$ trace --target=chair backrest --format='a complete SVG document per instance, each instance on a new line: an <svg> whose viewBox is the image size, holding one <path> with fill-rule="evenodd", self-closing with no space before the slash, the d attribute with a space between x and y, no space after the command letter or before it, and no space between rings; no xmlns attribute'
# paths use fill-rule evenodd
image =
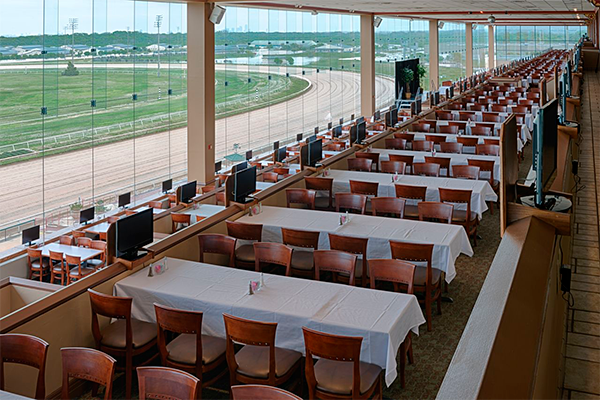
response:
<svg viewBox="0 0 600 400"><path fill-rule="evenodd" d="M459 111L459 120L462 121L468 121L473 119L474 118L474 114L471 112L465 112L461 111L460 113Z"/></svg>
<svg viewBox="0 0 600 400"><path fill-rule="evenodd" d="M252 245L254 246L255 262L255 268L256 272L260 272L262 263L279 265L285 267L285 276L291 276L291 262L293 249L281 243L261 242L256 242Z"/></svg>
<svg viewBox="0 0 600 400"><path fill-rule="evenodd" d="M457 142L463 145L463 147L473 147L477 146L478 142L478 138L459 136L457 138Z"/></svg>
<svg viewBox="0 0 600 400"><path fill-rule="evenodd" d="M452 168L452 177L456 178L471 179L475 180L479 179L479 173L480 175L479 167L468 165L453 165Z"/></svg>
<svg viewBox="0 0 600 400"><path fill-rule="evenodd" d="M283 167L274 167L273 170L273 172L278 174L279 175L285 175L289 174L289 168Z"/></svg>
<svg viewBox="0 0 600 400"><path fill-rule="evenodd" d="M237 239L244 240L260 241L262 237L262 230L263 226L260 224L249 224L240 222L232 221L226 221L228 235Z"/></svg>
<svg viewBox="0 0 600 400"><path fill-rule="evenodd" d="M47 342L34 336L23 334L0 334L0 390L4 390L5 386L4 379L4 363L13 363L27 365L38 369L38 376L36 386L35 395L36 399L41 400L45 398L45 369L48 346Z"/></svg>
<svg viewBox="0 0 600 400"><path fill-rule="evenodd" d="M426 176L439 177L440 171L440 165L436 163L424 162L426 163L413 163L413 173L416 175L422 175Z"/></svg>
<svg viewBox="0 0 600 400"><path fill-rule="evenodd" d="M379 183L377 182L367 182L363 181L349 180L350 192L356 194L363 194L369 196L377 196Z"/></svg>
<svg viewBox="0 0 600 400"><path fill-rule="evenodd" d="M471 127L471 133L472 135L483 136L490 136L491 134L491 128L489 127L477 126L473 126L475 127ZM475 142L475 144L476 146L477 142Z"/></svg>
<svg viewBox="0 0 600 400"><path fill-rule="evenodd" d="M414 157L413 155L404 155L390 154L389 156L389 160L392 161L399 161L404 162L406 167L410 167L412 173L412 168Z"/></svg>
<svg viewBox="0 0 600 400"><path fill-rule="evenodd" d="M395 189L396 197L404 199L409 199L416 200L425 201L427 188L426 186L420 186L399 184L395 184Z"/></svg>
<svg viewBox="0 0 600 400"><path fill-rule="evenodd" d="M462 153L463 145L462 143L454 142L444 142L440 144L441 150L441 151L445 153L460 154Z"/></svg>
<svg viewBox="0 0 600 400"><path fill-rule="evenodd" d="M403 218L404 216L405 200L400 198L394 197L376 197L371 200L372 214L375 216L383 214L386 215L391 215L395 216L399 218Z"/></svg>
<svg viewBox="0 0 600 400"><path fill-rule="evenodd" d="M404 150L406 147L406 143L407 143L406 139L400 138L388 138L384 140L385 146L385 148L388 149Z"/></svg>
<svg viewBox="0 0 600 400"><path fill-rule="evenodd" d="M191 374L177 369L162 367L138 367L137 372L139 387L139 399L169 399L173 400L177 399L181 400L188 399L192 400L201 398L201 383L199 379Z"/></svg>
<svg viewBox="0 0 600 400"><path fill-rule="evenodd" d="M49 259L52 261L58 261L62 265L64 261L64 256L62 252L49 251Z"/></svg>
<svg viewBox="0 0 600 400"><path fill-rule="evenodd" d="M355 171L361 171L370 172L372 167L372 160L364 158L348 158L347 160L348 166L348 170Z"/></svg>
<svg viewBox="0 0 600 400"><path fill-rule="evenodd" d="M62 366L62 399L70 399L69 391L69 386L70 378L82 379L105 386L105 392L104 399L108 400L112 399L112 391L114 374L116 366L116 360L110 356L100 351L91 348L71 347L61 348Z"/></svg>
<svg viewBox="0 0 600 400"><path fill-rule="evenodd" d="M366 195L350 193L337 193L336 196L336 212L340 212L340 210L345 210L352 211L356 212L360 214L364 214L366 209L367 197Z"/></svg>
<svg viewBox="0 0 600 400"><path fill-rule="evenodd" d="M430 124L426 123L413 123L412 126L412 130L416 132L430 132L431 126Z"/></svg>
<svg viewBox="0 0 600 400"><path fill-rule="evenodd" d="M406 285L407 287L406 293L413 294L414 290L413 291L415 269L415 265L402 260L392 259L372 259L369 261L370 283L371 288L376 289L378 281L392 282L395 291L400 292L400 285Z"/></svg>
<svg viewBox="0 0 600 400"><path fill-rule="evenodd" d="M418 141L414 141L413 144L413 150L416 151L432 151L433 149L433 145L434 145L432 141L424 140L420 140Z"/></svg>
<svg viewBox="0 0 600 400"><path fill-rule="evenodd" d="M189 226L191 222L191 215L189 214L175 213L171 213L172 225L172 232L176 232L178 229L182 229L181 227Z"/></svg>
<svg viewBox="0 0 600 400"><path fill-rule="evenodd" d="M489 177L483 179L489 179L491 185L493 186L494 179L493 174L495 166L495 162L492 160L488 160L468 159L467 161L470 166L478 167L479 169L478 174L478 178L484 178L480 175L484 172L489 173Z"/></svg>
<svg viewBox="0 0 600 400"><path fill-rule="evenodd" d="M457 134L459 130L458 126L450 125L439 125L438 127L438 131L439 133L452 134Z"/></svg>
<svg viewBox="0 0 600 400"><path fill-rule="evenodd" d="M73 237L68 235L61 235L59 239L59 243L63 245L73 245Z"/></svg>
<svg viewBox="0 0 600 400"><path fill-rule="evenodd" d="M163 209L163 206L164 202L162 201L151 201L148 203L149 207L159 209ZM205 189L205 188L209 188L207 187L203 187L203 194ZM214 190L214 186L213 185L212 190ZM211 190L206 190L209 191Z"/></svg>
<svg viewBox="0 0 600 400"><path fill-rule="evenodd" d="M283 389L271 386L263 385L238 385L234 386L231 386L231 391L233 400L254 400L258 399L265 400L302 400L301 398Z"/></svg>
<svg viewBox="0 0 600 400"><path fill-rule="evenodd" d="M91 244L92 240L91 238L87 237L81 237L77 239L77 245L78 247L82 247L89 248Z"/></svg>
<svg viewBox="0 0 600 400"><path fill-rule="evenodd" d="M476 154L480 155L484 155L499 156L500 149L500 145L493 145L484 144L480 145L476 145Z"/></svg>
<svg viewBox="0 0 600 400"><path fill-rule="evenodd" d="M436 116L438 120L452 120L453 118L453 116L451 112L436 111Z"/></svg>
<svg viewBox="0 0 600 400"><path fill-rule="evenodd" d="M80 256L75 256L67 254L65 254L65 258L66 264L67 269L72 269L73 266L76 266L79 274L81 276L82 261Z"/></svg>
<svg viewBox="0 0 600 400"><path fill-rule="evenodd" d="M326 192L328 193L329 203L328 207L331 208L333 204L333 178L315 177L305 177L305 185L306 189L310 189L312 190Z"/></svg>
<svg viewBox="0 0 600 400"><path fill-rule="evenodd" d="M77 239L83 237L85 237L85 232L81 231L73 231L72 234L73 237Z"/></svg>
<svg viewBox="0 0 600 400"><path fill-rule="evenodd" d="M510 98L504 98L506 99L499 100L499 102L498 103L503 106L505 106L512 105L514 102L514 100Z"/></svg>
<svg viewBox="0 0 600 400"><path fill-rule="evenodd" d="M426 284L430 287L432 278L432 257L434 244L414 243L394 241L390 240L391 255L392 259L396 259L415 263L419 263L423 262L427 263Z"/></svg>
<svg viewBox="0 0 600 400"><path fill-rule="evenodd" d="M467 212L467 218L470 219L471 208L471 204L472 190L451 189L447 188L442 188L438 188L440 201L444 203L457 204L466 204Z"/></svg>
<svg viewBox="0 0 600 400"><path fill-rule="evenodd" d="M485 114L484 112L483 117L483 121L486 122L502 122L503 118L497 115L489 114Z"/></svg>
<svg viewBox="0 0 600 400"><path fill-rule="evenodd" d="M435 202L423 201L418 203L419 221L425 221L438 222L452 224L453 205L440 202Z"/></svg>
<svg viewBox="0 0 600 400"><path fill-rule="evenodd" d="M445 169L449 172L451 161L452 159L448 157L432 156L426 156L424 157L425 161L425 164L435 164L439 165L440 169Z"/></svg>
<svg viewBox="0 0 600 400"><path fill-rule="evenodd" d="M92 240L90 247L91 249L100 250L106 251L107 245L108 244L104 241L100 240Z"/></svg>
<svg viewBox="0 0 600 400"><path fill-rule="evenodd" d="M307 248L318 249L318 245L320 233L319 231L310 231L298 230L286 228L281 228L282 236L282 240L283 244L298 247Z"/></svg>
<svg viewBox="0 0 600 400"><path fill-rule="evenodd" d="M305 373L309 391L309 398L316 398L315 394L317 383L314 368L314 357L349 363L353 363L352 374L352 391L349 398L354 398L360 395L360 354L363 337L354 337L329 334L303 327L306 359Z"/></svg>
<svg viewBox="0 0 600 400"><path fill-rule="evenodd" d="M316 191L309 189L294 188L290 189L286 189L286 197L287 207L290 208L294 204L299 204L306 205L310 209L315 209Z"/></svg>
<svg viewBox="0 0 600 400"><path fill-rule="evenodd" d="M102 335L100 329L98 315L110 318L121 319L126 319L126 347L129 348L132 344L131 311L132 301L132 297L120 297L108 295L89 289L87 290L91 301L92 317L92 331L97 347L100 347L100 343L102 339Z"/></svg>
<svg viewBox="0 0 600 400"><path fill-rule="evenodd" d="M199 261L204 263L204 254L216 254L223 255L227 257L226 265L230 267L235 267L235 253L236 239L230 236L219 234L202 233L198 235L199 249Z"/></svg>
<svg viewBox="0 0 600 400"><path fill-rule="evenodd" d="M383 161L379 164L381 164L381 172L384 173L394 173L401 174L401 175L405 174L406 167L406 163L401 161Z"/></svg>
<svg viewBox="0 0 600 400"><path fill-rule="evenodd" d="M451 103L453 104L449 104L446 108L449 110L461 110L463 107L461 103Z"/></svg>
<svg viewBox="0 0 600 400"><path fill-rule="evenodd" d="M425 135L425 140L433 142L435 144L440 144L446 142L446 136L444 135ZM452 127L457 129L459 129L456 127Z"/></svg>
<svg viewBox="0 0 600 400"><path fill-rule="evenodd" d="M503 112L503 113L507 112L507 107L503 105L495 104L491 106L491 110L494 112Z"/></svg>
<svg viewBox="0 0 600 400"><path fill-rule="evenodd" d="M264 182L271 182L276 183L278 180L278 174L275 172L263 172L262 177Z"/></svg>
<svg viewBox="0 0 600 400"><path fill-rule="evenodd" d="M399 133L394 133L393 136L394 138L401 139L405 140L406 142L405 144L413 141L415 135L411 133L401 132L397 132ZM425 124L423 125L430 126L429 124Z"/></svg>
<svg viewBox="0 0 600 400"><path fill-rule="evenodd" d="M354 286L355 284L355 273L357 256L348 252L335 250L316 250L314 253L315 277L316 280L321 280L321 272L329 271L333 273L334 282L337 282L337 275L342 272L348 274L349 278L349 285Z"/></svg>
<svg viewBox="0 0 600 400"><path fill-rule="evenodd" d="M363 238L353 237L329 233L328 236L330 247L330 249L358 255L360 255L362 259L363 267L363 271L368 269L366 268L368 263L367 258L368 238Z"/></svg>
<svg viewBox="0 0 600 400"><path fill-rule="evenodd" d="M120 218L119 216L110 216L108 217L107 218L107 222L110 224L117 222Z"/></svg>
<svg viewBox="0 0 600 400"><path fill-rule="evenodd" d="M38 259L41 264L42 260L42 251L34 248L28 247L27 250L27 256L29 267L31 267L31 263L36 259Z"/></svg>
<svg viewBox="0 0 600 400"><path fill-rule="evenodd" d="M372 162L372 168L376 169L377 171L380 155L380 153L372 152L356 152L355 155L356 158L361 158L370 159Z"/></svg>

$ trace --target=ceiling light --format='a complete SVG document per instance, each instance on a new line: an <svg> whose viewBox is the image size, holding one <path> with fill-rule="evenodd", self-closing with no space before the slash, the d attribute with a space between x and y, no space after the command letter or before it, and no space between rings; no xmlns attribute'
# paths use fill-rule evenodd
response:
<svg viewBox="0 0 600 400"><path fill-rule="evenodd" d="M311 13L311 15L315 16L318 15L318 11L316 10L312 10Z"/></svg>

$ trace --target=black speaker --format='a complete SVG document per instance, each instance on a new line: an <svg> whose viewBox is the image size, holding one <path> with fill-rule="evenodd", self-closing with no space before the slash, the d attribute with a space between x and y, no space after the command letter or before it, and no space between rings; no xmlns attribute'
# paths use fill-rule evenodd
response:
<svg viewBox="0 0 600 400"><path fill-rule="evenodd" d="M573 175L578 175L578 160L572 160L572 171Z"/></svg>

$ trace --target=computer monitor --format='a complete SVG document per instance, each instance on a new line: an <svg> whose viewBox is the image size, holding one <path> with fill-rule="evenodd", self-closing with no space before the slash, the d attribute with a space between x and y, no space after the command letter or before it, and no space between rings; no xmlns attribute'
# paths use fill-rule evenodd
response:
<svg viewBox="0 0 600 400"><path fill-rule="evenodd" d="M358 143L358 126L356 125L354 125L350 127L349 137L350 135L350 144Z"/></svg>
<svg viewBox="0 0 600 400"><path fill-rule="evenodd" d="M317 139L317 135L313 135L311 136L306 139L306 143L310 143L316 141Z"/></svg>
<svg viewBox="0 0 600 400"><path fill-rule="evenodd" d="M398 122L398 109L394 108L392 108L390 112L391 112L391 118L392 126L395 126Z"/></svg>
<svg viewBox="0 0 600 400"><path fill-rule="evenodd" d="M374 121L377 121L381 119L381 114L380 110L377 110L374 114L374 118L373 116Z"/></svg>
<svg viewBox="0 0 600 400"><path fill-rule="evenodd" d="M172 188L172 179L169 179L162 182L162 192L165 193L171 190Z"/></svg>
<svg viewBox="0 0 600 400"><path fill-rule="evenodd" d="M126 192L128 193L123 194L118 197L118 207L124 207L131 203L131 192Z"/></svg>
<svg viewBox="0 0 600 400"><path fill-rule="evenodd" d="M419 96L419 98L415 100L416 108L416 113L417 115L421 113L422 111L422 100Z"/></svg>
<svg viewBox="0 0 600 400"><path fill-rule="evenodd" d="M88 222L89 221L94 219L94 207L90 207L88 208L80 211L80 215L79 222L80 224L84 224Z"/></svg>
<svg viewBox="0 0 600 400"><path fill-rule="evenodd" d="M151 208L122 218L116 221L116 225L115 229L116 235L116 257L132 260L137 258L139 250L144 246L153 242L154 227L153 224L153 211Z"/></svg>
<svg viewBox="0 0 600 400"><path fill-rule="evenodd" d="M319 128L318 126L314 128L314 135L317 135L319 132Z"/></svg>
<svg viewBox="0 0 600 400"><path fill-rule="evenodd" d="M181 186L181 190L180 201L183 203L190 203L192 200L196 195L196 187L197 183L196 181L192 181L185 184Z"/></svg>
<svg viewBox="0 0 600 400"><path fill-rule="evenodd" d="M328 126L327 129L330 130L332 129L333 124L330 120L330 122L328 122Z"/></svg>
<svg viewBox="0 0 600 400"><path fill-rule="evenodd" d="M235 173L234 178L234 201L240 203L245 203L247 197L256 191L256 167L254 166L240 171Z"/></svg>
<svg viewBox="0 0 600 400"><path fill-rule="evenodd" d="M219 162L215 162L215 172L218 173L222 168L222 161L217 161Z"/></svg>
<svg viewBox="0 0 600 400"><path fill-rule="evenodd" d="M242 162L233 166L232 169L232 173L235 173L244 169L248 168L248 164L247 161L243 161L245 162Z"/></svg>
<svg viewBox="0 0 600 400"><path fill-rule="evenodd" d="M279 141L275 141L273 144L273 150L275 151L279 148L280 144Z"/></svg>
<svg viewBox="0 0 600 400"><path fill-rule="evenodd" d="M253 155L253 151L251 150L247 150L245 156L246 160L248 160L252 159Z"/></svg>
<svg viewBox="0 0 600 400"><path fill-rule="evenodd" d="M558 103L555 98L540 108L534 128L533 143L533 167L536 174L535 187L535 206L543 209L545 204L544 187L549 184L551 178L556 169L557 159L557 138L558 120L557 109Z"/></svg>
<svg viewBox="0 0 600 400"><path fill-rule="evenodd" d="M365 120L364 116L362 116L358 118L356 122L357 123L361 123L365 121Z"/></svg>
<svg viewBox="0 0 600 400"><path fill-rule="evenodd" d="M303 138L303 134L302 133L298 133L300 134L297 134L296 139L297 142L301 142Z"/></svg>
<svg viewBox="0 0 600 400"><path fill-rule="evenodd" d="M322 139L313 141L308 144L308 157L307 166L315 167L323 158L322 151Z"/></svg>
<svg viewBox="0 0 600 400"><path fill-rule="evenodd" d="M363 121L358 124L357 125L357 137L358 143L363 143L366 138L367 134L366 126L366 122L364 121Z"/></svg>
<svg viewBox="0 0 600 400"><path fill-rule="evenodd" d="M275 151L275 162L284 162L287 156L287 149L284 145L283 147L281 147Z"/></svg>
<svg viewBox="0 0 600 400"><path fill-rule="evenodd" d="M391 111L389 111L385 113L384 118L386 127L388 127L388 128L393 126L392 122L392 115Z"/></svg>
<svg viewBox="0 0 600 400"><path fill-rule="evenodd" d="M342 134L342 125L338 125L334 127L332 131L332 136L335 138L340 137Z"/></svg>
<svg viewBox="0 0 600 400"><path fill-rule="evenodd" d="M30 228L24 229L22 232L22 244L29 244L29 245L34 241L40 238L40 227L41 226L37 225Z"/></svg>
<svg viewBox="0 0 600 400"><path fill-rule="evenodd" d="M342 125L344 124L344 118L343 117L339 119L339 124Z"/></svg>
<svg viewBox="0 0 600 400"><path fill-rule="evenodd" d="M454 96L454 87L455 86L451 85L448 90L448 98L453 98Z"/></svg>
<svg viewBox="0 0 600 400"><path fill-rule="evenodd" d="M351 116L350 120L353 121L355 118L355 114L351 114Z"/></svg>

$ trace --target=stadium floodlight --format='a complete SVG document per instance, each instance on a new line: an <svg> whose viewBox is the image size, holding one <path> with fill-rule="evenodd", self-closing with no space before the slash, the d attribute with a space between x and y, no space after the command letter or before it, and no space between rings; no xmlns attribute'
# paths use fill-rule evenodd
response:
<svg viewBox="0 0 600 400"><path fill-rule="evenodd" d="M158 63L157 76L160 77L160 29L162 25L163 16L161 15L156 15L154 25L157 29L157 49Z"/></svg>

